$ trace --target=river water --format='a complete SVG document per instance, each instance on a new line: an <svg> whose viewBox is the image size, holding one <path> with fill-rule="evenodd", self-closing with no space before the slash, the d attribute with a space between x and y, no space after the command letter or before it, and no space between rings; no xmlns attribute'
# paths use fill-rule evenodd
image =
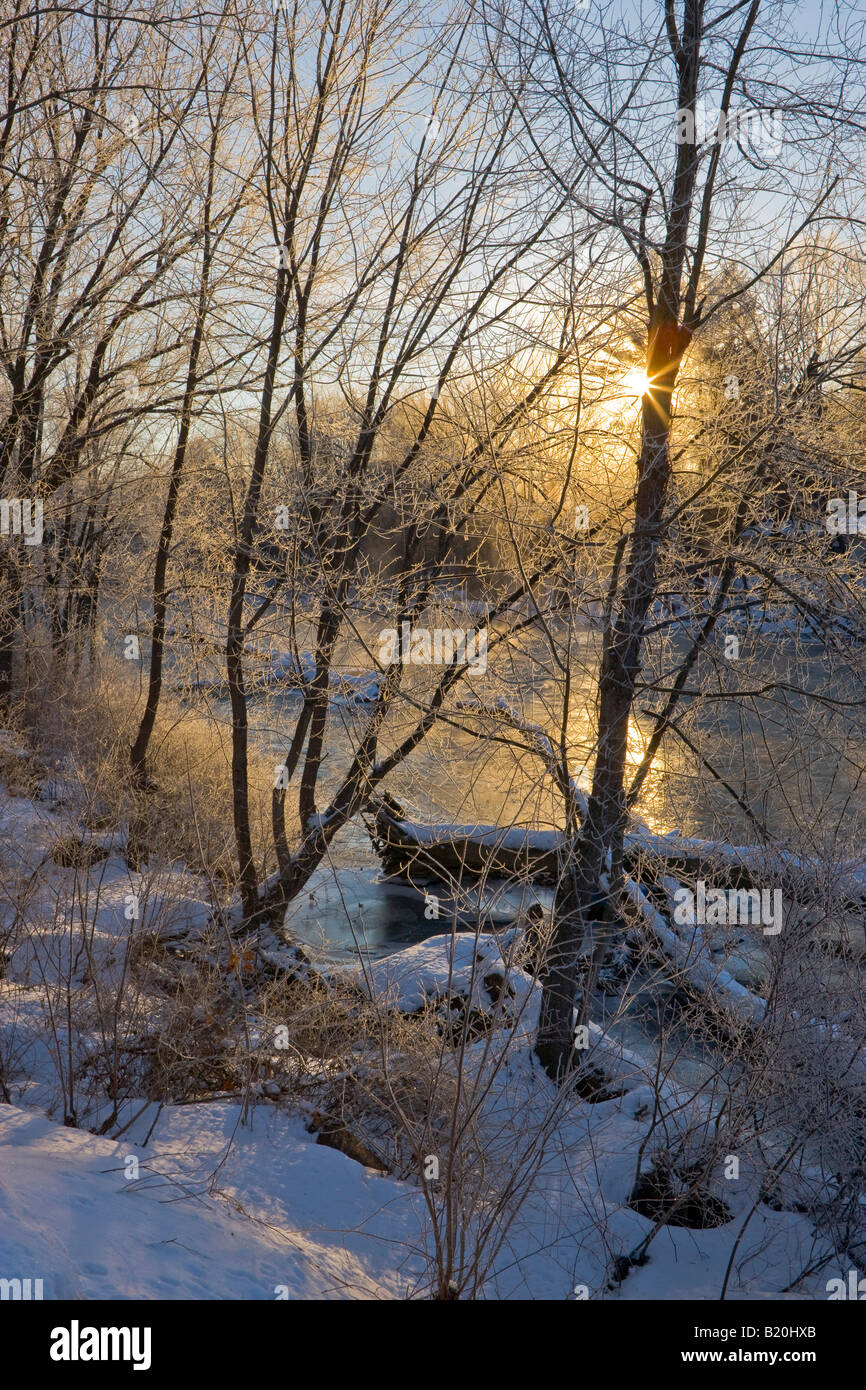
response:
<svg viewBox="0 0 866 1390"><path fill-rule="evenodd" d="M782 634L751 632L741 644L744 659L728 666L721 656L723 639L689 686L710 692L700 705L686 698L680 713L684 738L668 735L643 786L638 812L650 829L745 845L759 840L756 822L791 851L806 855L832 843L839 857L863 857L866 799L862 796L866 719L858 675L838 664L830 670L823 652ZM440 883L417 886L384 878L366 826L357 820L337 835L327 858L286 913L285 935L335 965L380 958L444 932L508 927L535 901L548 911L553 897L547 888L507 883L465 884L451 893ZM550 828L561 825L559 801L538 759L515 746L515 735L494 726L504 743L442 721L389 780L386 788L403 803L410 818L430 822ZM649 1059L661 1042L674 1076L687 1085L701 1084L720 1063L698 1039L685 1001L662 964L644 958L623 985L608 981L592 1001L591 1016L624 1044ZM491 652L487 671L469 680L465 695L488 700L501 696L526 719L558 737L563 721L563 680L548 643L535 635ZM583 778L593 755L598 642L594 633L583 629L572 635L567 659L571 675L566 736L571 772ZM284 758L301 703L297 694L275 691L250 699L251 743L277 765ZM337 697L330 708L319 804L337 786L369 708ZM405 691L383 731L379 754L397 745L416 722L438 671L411 667L405 674ZM336 669L353 677L369 677L377 645L377 625L373 621L336 655ZM664 696L647 691L639 701L629 736L629 770L639 766L653 724L645 709L658 708ZM754 985L761 951L744 935L723 963L743 984ZM651 654L651 668L664 688L678 652L675 641L664 653ZM213 717L228 726L228 705L220 700L208 702ZM563 633L554 633L562 654L567 644ZM733 687L749 693L732 699Z"/></svg>
<svg viewBox="0 0 866 1390"><path fill-rule="evenodd" d="M743 657L735 665L720 659L723 634L704 672L703 688L710 692L699 707L685 699L681 716L684 739L669 733L644 784L638 810L649 828L740 844L757 842L756 822L797 853L810 853L834 836L850 855L863 843L865 799L862 795L866 722L855 679L841 667L830 672L822 651L776 633L753 633L742 642ZM480 902L470 885L456 898L438 890L438 916L426 897L403 884L383 882L366 827L359 821L345 828L334 841L329 859L289 912L291 934L327 956L381 955L451 926L503 925L530 901L550 899L544 891L489 884ZM519 738L504 728L486 728L509 739L505 744L441 721L386 785L418 821L548 828L560 825L560 803L539 759L515 746ZM562 724L563 683L548 642L535 635L491 650L487 671L468 680L466 695L487 700L503 696L521 716L556 735ZM582 775L593 753L598 641L586 628L571 635L567 743L572 773ZM277 765L285 755L300 705L296 694L271 692L250 700L251 738ZM369 707L337 698L330 708L320 806L339 780ZM404 674L406 692L384 728L379 752L396 745L418 719L425 697L441 670L410 667ZM373 621L336 655L337 670L360 677L369 675L377 645L377 625ZM653 722L642 710L658 707L663 696L648 691L639 701L629 736L629 769L639 766ZM674 666L676 647L651 658L662 686L671 684L664 665ZM228 723L228 706L222 700L210 706L215 717ZM735 683L747 696L730 698ZM567 636L554 634L564 652ZM831 701L849 701L840 711Z"/></svg>

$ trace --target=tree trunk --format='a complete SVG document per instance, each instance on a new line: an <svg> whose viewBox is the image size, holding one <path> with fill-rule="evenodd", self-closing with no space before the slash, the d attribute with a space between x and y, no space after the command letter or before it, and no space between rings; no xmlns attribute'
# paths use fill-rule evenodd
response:
<svg viewBox="0 0 866 1390"><path fill-rule="evenodd" d="M600 698L598 748L587 814L574 846L574 872L562 880L555 903L556 929L544 975L542 1003L536 1052L551 1077L562 1076L574 1063L574 1009L579 977L579 955L586 931L604 894L602 877L610 862L620 861L627 816L625 778L629 723L641 661L643 626L654 594L656 565L670 474L669 448L672 394L681 358L691 335L670 315L660 316L651 327L646 369L652 387L643 396L641 445L632 543L622 594L604 640L599 685Z"/></svg>
<svg viewBox="0 0 866 1390"><path fill-rule="evenodd" d="M253 857L249 809L248 763L248 712L243 670L244 606L251 559L253 537L270 444L274 383L288 304L289 279L282 266L278 271L267 364L264 377L254 463L245 501L236 549L229 608L226 653L227 680L232 714L232 774L234 830L238 857L239 881L242 909L246 918L253 918L258 910L258 881Z"/></svg>

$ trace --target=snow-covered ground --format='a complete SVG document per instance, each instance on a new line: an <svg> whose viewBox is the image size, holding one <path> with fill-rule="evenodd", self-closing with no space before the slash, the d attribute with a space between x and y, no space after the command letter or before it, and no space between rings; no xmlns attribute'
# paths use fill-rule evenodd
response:
<svg viewBox="0 0 866 1390"><path fill-rule="evenodd" d="M130 871L119 851L122 836L99 841L102 858L85 868L55 863L54 847L76 824L75 798L61 773L42 801L4 795L0 807L0 945L9 933L0 982L0 1071L8 1103L0 1104L0 1279L42 1279L46 1298L224 1299L429 1297L435 1261L430 1208L444 1210L443 1178L425 1193L423 1173L386 1176L321 1143L306 1129L311 1114L277 1087L257 1090L245 1112L236 1097L164 1105L127 1093L114 1119L106 1100L82 1088L74 1106L78 1127L62 1123L71 1105L64 1088L71 1027L59 1004L92 1007L97 1038L101 992L135 977L133 941L149 933L170 944L202 929L210 910L201 882L179 867L154 876ZM485 935L442 934L356 970L356 984L389 1008L409 1014L460 997L462 1013L510 1024L478 1036L466 1045L465 1074L478 1099L476 1134L484 1149L486 1193L468 1227L477 1239L500 1194L512 1190L483 1235L488 1265L472 1291L481 1298L718 1299L734 1251L728 1298L778 1297L817 1258L820 1268L787 1297L824 1297L827 1278L845 1275L851 1262L832 1256L807 1215L763 1204L748 1152L734 1181L714 1170L705 1187L726 1218L713 1228L661 1227L640 1265L615 1270L655 1228L629 1204L636 1180L685 1129L701 1130L701 1102L593 1025L587 1058L601 1079L596 1095L560 1100L532 1053L539 987L516 963L517 931ZM140 1015L159 1004L142 991Z"/></svg>
<svg viewBox="0 0 866 1390"><path fill-rule="evenodd" d="M271 1109L257 1111L252 1130L239 1125L238 1106L216 1104L165 1109L146 1145L143 1141L156 1118L156 1105L118 1142L59 1125L20 1107L0 1105L0 1277L42 1278L46 1299L232 1299L401 1297L412 1276L394 1247L412 1223L414 1192L309 1139L300 1122Z"/></svg>
<svg viewBox="0 0 866 1390"><path fill-rule="evenodd" d="M273 1107L259 1106L249 1126L242 1125L237 1105L216 1104L164 1108L154 1128L155 1105L117 1142L58 1125L22 1107L0 1106L0 1278L43 1278L46 1298L235 1299L403 1298L423 1293L430 1242L419 1186L385 1177L312 1140L299 1121ZM632 1270L618 1289L605 1288L613 1256L633 1250L652 1223L626 1206L652 1096L648 1087L636 1085L614 1100L585 1106L560 1126L529 1199L515 1220L483 1291L486 1298L718 1299L735 1238L751 1203L748 1183L734 1204L738 1218L710 1231L668 1227L655 1238L646 1264ZM816 1250L810 1222L804 1217L763 1207L750 1222L729 1297L776 1297ZM498 1103L526 1101L526 1086L512 1080L498 1088ZM826 1277L812 1284L812 1296L821 1297Z"/></svg>

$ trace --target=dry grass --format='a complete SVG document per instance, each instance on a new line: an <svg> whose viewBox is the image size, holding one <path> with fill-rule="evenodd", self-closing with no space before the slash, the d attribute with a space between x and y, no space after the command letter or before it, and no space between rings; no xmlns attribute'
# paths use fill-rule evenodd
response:
<svg viewBox="0 0 866 1390"><path fill-rule="evenodd" d="M28 691L18 709L16 723L32 755L25 758L0 755L0 778L14 791L33 796L40 780L62 776L73 781L84 827L94 832L135 824L137 841L149 861L182 862L192 871L204 873L219 886L231 886L235 877L232 811L230 738L228 729L201 709L185 705L171 690L165 690L152 738L149 763L154 789L143 795L132 792L128 759L144 700L138 679L131 676L122 660L104 660L100 671L73 684L60 680ZM250 803L254 836L266 873L273 866L265 860L273 770L263 756L250 749Z"/></svg>

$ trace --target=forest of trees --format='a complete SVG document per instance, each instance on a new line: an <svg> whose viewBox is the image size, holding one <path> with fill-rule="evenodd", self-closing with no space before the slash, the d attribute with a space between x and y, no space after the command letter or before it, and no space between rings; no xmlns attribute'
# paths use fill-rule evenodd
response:
<svg viewBox="0 0 866 1390"><path fill-rule="evenodd" d="M48 802L53 838L36 863L2 861L0 1100L22 1105L30 1074L18 986L40 979L52 1072L38 1103L61 1122L112 1138L127 1132L135 1106L235 1098L244 1118L274 1078L266 1036L282 1027L280 1067L316 1090L316 1133L362 1162L421 1185L428 1236L428 1296L480 1297L572 1108L616 1094L609 998L628 1016L628 977L675 991L677 1026L656 1018L648 1137L639 1141L631 1201L647 1231L614 1260L617 1288L667 1227L723 1225L711 1178L723 1156L749 1153L757 1177L742 1223L788 1180L830 1254L805 1256L775 1289L866 1259L864 1086L866 605L866 257L863 244L864 14L843 4L818 19L787 0L648 0L643 6L537 0L233 0L207 11L180 0L47 6L0 0L0 722L0 770L10 794ZM290 923L330 875L352 932L364 930L345 894L367 844L380 867L417 890L417 920L432 941L475 941L471 981L452 963L423 1006L392 1008L362 950L360 984L316 966ZM711 929L758 922L725 914L726 893L784 903L777 937L758 930L760 964L737 970L743 941L714 946ZM519 894L484 1001L475 974L489 968L489 919L466 916L493 883ZM483 1107L524 1043L536 1090L490 1134ZM103 974L91 931L107 901L106 865L116 865L122 930ZM677 1132L665 1099L682 1046L706 1063ZM188 937L165 935L173 878L207 906ZM82 941L45 966L46 918ZM731 1237L720 1297L739 1280L740 1224ZM717 915L675 917L685 890Z"/></svg>

